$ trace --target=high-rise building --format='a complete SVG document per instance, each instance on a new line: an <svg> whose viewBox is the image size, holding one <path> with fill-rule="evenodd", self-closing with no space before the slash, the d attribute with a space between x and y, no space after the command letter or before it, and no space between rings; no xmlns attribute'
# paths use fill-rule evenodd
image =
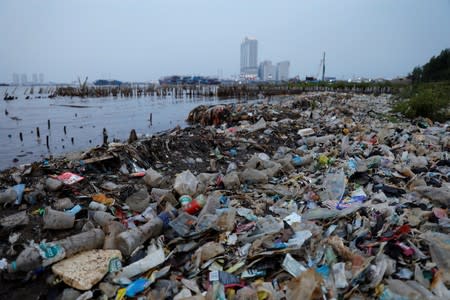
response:
<svg viewBox="0 0 450 300"><path fill-rule="evenodd" d="M277 63L277 71L276 80L279 81L285 81L289 79L289 72L290 62L288 61L284 61Z"/></svg>
<svg viewBox="0 0 450 300"><path fill-rule="evenodd" d="M39 83L42 84L44 83L44 74L43 73L39 73Z"/></svg>
<svg viewBox="0 0 450 300"><path fill-rule="evenodd" d="M262 62L261 61L259 68L259 78L262 80L267 81L276 80L276 68L272 63L270 60L266 60Z"/></svg>
<svg viewBox="0 0 450 300"><path fill-rule="evenodd" d="M13 84L15 85L19 85L20 83L20 81L19 74L15 73L13 75Z"/></svg>
<svg viewBox="0 0 450 300"><path fill-rule="evenodd" d="M257 40L254 38L246 37L241 44L240 55L240 72L242 77L249 79L256 79L258 72L258 66L257 53L258 55L257 47L258 49Z"/></svg>
<svg viewBox="0 0 450 300"><path fill-rule="evenodd" d="M26 74L21 74L21 83L22 85L26 85L28 83L27 76Z"/></svg>
<svg viewBox="0 0 450 300"><path fill-rule="evenodd" d="M37 84L38 82L38 74L37 73L33 73L32 76L32 82L33 84Z"/></svg>

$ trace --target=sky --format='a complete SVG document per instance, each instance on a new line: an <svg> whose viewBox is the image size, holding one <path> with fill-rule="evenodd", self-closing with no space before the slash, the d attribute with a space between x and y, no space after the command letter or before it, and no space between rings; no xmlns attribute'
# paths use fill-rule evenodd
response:
<svg viewBox="0 0 450 300"><path fill-rule="evenodd" d="M284 60L290 60L290 76L317 76L322 53L326 51L326 75L343 79L363 77L370 78L391 78L407 75L415 66L422 65L442 50L450 47L450 0L214 0L23 0L0 0L0 82L12 82L12 73L26 73L31 81L31 73L43 73L46 81L69 82L88 76L90 81L101 78L114 79L125 81L151 81L167 75L197 75L230 77L239 74L240 44L246 35L258 39L258 61L270 60L274 63Z"/></svg>

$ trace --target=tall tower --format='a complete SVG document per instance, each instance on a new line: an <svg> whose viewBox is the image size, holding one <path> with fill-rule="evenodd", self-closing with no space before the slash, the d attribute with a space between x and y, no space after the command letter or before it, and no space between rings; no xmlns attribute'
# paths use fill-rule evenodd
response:
<svg viewBox="0 0 450 300"><path fill-rule="evenodd" d="M240 55L240 72L242 77L249 79L253 79L257 77L258 73L258 61L257 57L258 51L257 39L253 38L246 37L241 44Z"/></svg>
<svg viewBox="0 0 450 300"><path fill-rule="evenodd" d="M323 54L323 58L322 62L323 66L322 75L322 81L326 80L325 79L325 51Z"/></svg>
<svg viewBox="0 0 450 300"><path fill-rule="evenodd" d="M276 68L277 70L277 78L276 76L277 81L285 81L289 80L289 74L290 62L288 61L283 61L278 63Z"/></svg>

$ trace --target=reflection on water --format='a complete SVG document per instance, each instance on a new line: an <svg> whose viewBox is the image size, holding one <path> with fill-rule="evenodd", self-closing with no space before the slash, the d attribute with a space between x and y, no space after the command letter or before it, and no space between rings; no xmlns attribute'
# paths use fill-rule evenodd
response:
<svg viewBox="0 0 450 300"><path fill-rule="evenodd" d="M107 129L109 140L118 139L123 140L127 139L131 129L135 129L138 134L151 134L172 128L178 125L186 126L185 120L190 110L201 104L212 104L220 102L217 98L195 98L175 99L168 96L164 98L147 96L128 98L92 98L82 99L76 98L32 99L25 99L25 88L17 88L14 93L19 99L10 101L4 101L3 96L7 87L0 87L0 99L0 169L41 159L51 154L56 155L68 152L82 150L101 144L103 127ZM46 139L48 135L49 147L47 150ZM150 114L152 114L152 126L149 122ZM9 94L15 88L8 87ZM39 128L40 138L37 137L37 128ZM23 141L19 140L22 132ZM50 120L50 130L48 126L48 120ZM233 102L232 99L225 102Z"/></svg>

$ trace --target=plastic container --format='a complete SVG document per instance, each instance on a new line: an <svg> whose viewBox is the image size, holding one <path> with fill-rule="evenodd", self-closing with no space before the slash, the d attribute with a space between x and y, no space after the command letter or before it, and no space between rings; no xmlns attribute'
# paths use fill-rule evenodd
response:
<svg viewBox="0 0 450 300"><path fill-rule="evenodd" d="M186 212L190 214L195 214L201 210L204 206L206 202L205 196L204 195L200 195L193 200L185 205L183 209Z"/></svg>
<svg viewBox="0 0 450 300"><path fill-rule="evenodd" d="M298 167L300 166L304 166L309 164L313 162L313 158L311 155L307 155L302 157L298 155L293 155L291 162L294 166Z"/></svg>
<svg viewBox="0 0 450 300"><path fill-rule="evenodd" d="M155 245L153 242L148 248L146 256L139 260L126 266L122 270L115 278L116 281L122 278L130 278L148 271L149 270L156 267L165 261L165 256L163 248Z"/></svg>
<svg viewBox="0 0 450 300"><path fill-rule="evenodd" d="M21 271L26 272L50 265L65 258L86 250L98 249L102 247L105 237L104 232L100 229L95 229L90 231L85 232L57 241L49 243L41 243L40 245L30 246L24 249L12 263L8 265L8 272L12 273L14 272Z"/></svg>
<svg viewBox="0 0 450 300"><path fill-rule="evenodd" d="M163 228L167 227L169 222L174 217L174 213L167 212L163 212L145 224L141 226L128 230L119 234L116 239L117 248L125 255L129 256L136 248L144 243L149 239L157 236L161 234Z"/></svg>
<svg viewBox="0 0 450 300"><path fill-rule="evenodd" d="M91 201L88 207L89 207L90 210L99 211L103 211L104 213L107 209L107 206L101 203L99 203L95 201Z"/></svg>
<svg viewBox="0 0 450 300"><path fill-rule="evenodd" d="M98 224L103 227L106 226L112 221L116 219L114 216L109 213L102 211L95 211L92 215L92 219Z"/></svg>
<svg viewBox="0 0 450 300"><path fill-rule="evenodd" d="M59 230L72 228L74 225L75 219L75 215L70 214L65 212L54 210L48 207L46 207L45 212L43 219L44 226L42 227L45 229L52 229Z"/></svg>
<svg viewBox="0 0 450 300"><path fill-rule="evenodd" d="M179 199L179 201L182 207L184 207L188 204L193 200L191 196L187 195L182 195Z"/></svg>
<svg viewBox="0 0 450 300"><path fill-rule="evenodd" d="M331 173L327 174L327 175L324 182L325 190L329 197L329 200L335 200L340 201L344 195L346 183L345 180L346 180L345 175L342 169L339 170L339 171L335 173Z"/></svg>

